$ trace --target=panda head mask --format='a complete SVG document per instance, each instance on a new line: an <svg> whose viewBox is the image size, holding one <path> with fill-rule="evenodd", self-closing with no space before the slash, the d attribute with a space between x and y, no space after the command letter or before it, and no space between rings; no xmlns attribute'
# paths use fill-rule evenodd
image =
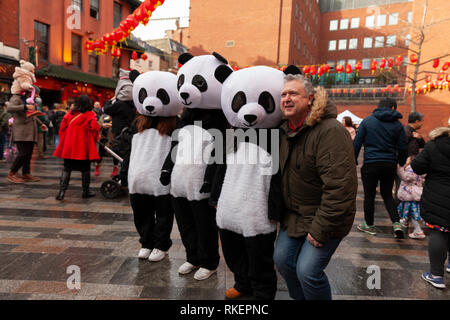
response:
<svg viewBox="0 0 450 320"><path fill-rule="evenodd" d="M188 108L213 109L220 109L220 99L222 87L222 83L216 78L216 70L221 67L224 73L229 74L233 71L228 65L227 60L215 52L211 55L192 56L190 53L181 54L178 60L182 65L177 74L177 82L178 96L182 104Z"/></svg>
<svg viewBox="0 0 450 320"><path fill-rule="evenodd" d="M177 79L175 75L169 72L155 71L149 71L141 74L136 70L130 71L130 79L133 83L133 101L139 114L154 117L170 117L175 116L180 113L183 108L183 106L178 99L177 95L176 84Z"/></svg>
<svg viewBox="0 0 450 320"><path fill-rule="evenodd" d="M281 94L284 84L284 76L287 74L301 74L300 70L294 66L289 66L284 72L276 69L264 66L256 66L239 70L229 75L224 82L221 95L221 103L222 109L228 121L233 127L240 128L274 128L278 126L282 119L282 113L280 108Z"/></svg>

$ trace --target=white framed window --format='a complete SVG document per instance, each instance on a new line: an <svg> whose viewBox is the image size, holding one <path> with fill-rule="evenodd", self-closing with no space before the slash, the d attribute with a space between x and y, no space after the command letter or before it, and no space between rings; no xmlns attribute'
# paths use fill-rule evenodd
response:
<svg viewBox="0 0 450 320"><path fill-rule="evenodd" d="M341 19L340 22L340 30L344 30L348 29L348 27L349 19Z"/></svg>
<svg viewBox="0 0 450 320"><path fill-rule="evenodd" d="M370 69L371 61L371 59L362 59L362 68L363 70L367 70Z"/></svg>
<svg viewBox="0 0 450 320"><path fill-rule="evenodd" d="M337 64L339 64L345 67L346 60L345 59L343 60L339 60L338 59Z"/></svg>
<svg viewBox="0 0 450 320"><path fill-rule="evenodd" d="M384 36L377 36L376 38L375 36L375 41L374 46L375 48L379 48L384 46Z"/></svg>
<svg viewBox="0 0 450 320"><path fill-rule="evenodd" d="M351 65L352 67L353 69L356 63L356 59L349 59L347 62L347 64Z"/></svg>
<svg viewBox="0 0 450 320"><path fill-rule="evenodd" d="M300 50L301 46L301 44L300 37L297 42L297 49Z"/></svg>
<svg viewBox="0 0 450 320"><path fill-rule="evenodd" d="M338 29L338 20L330 20L330 25L329 29L330 31L334 31Z"/></svg>
<svg viewBox="0 0 450 320"><path fill-rule="evenodd" d="M349 50L357 49L358 40L357 38L353 38L349 40Z"/></svg>
<svg viewBox="0 0 450 320"><path fill-rule="evenodd" d="M386 24L386 14L381 14L377 16L377 25L378 27L383 26L387 25Z"/></svg>
<svg viewBox="0 0 450 320"><path fill-rule="evenodd" d="M365 22L365 26L368 28L373 28L375 25L375 16L373 15L371 16L366 16Z"/></svg>
<svg viewBox="0 0 450 320"><path fill-rule="evenodd" d="M305 21L304 26L304 30L306 33L308 25L307 21ZM306 19L305 18L305 20L306 20Z"/></svg>
<svg viewBox="0 0 450 320"><path fill-rule="evenodd" d="M352 29L356 29L360 27L359 26L360 18L358 17L353 18L351 20L351 24L350 28Z"/></svg>
<svg viewBox="0 0 450 320"><path fill-rule="evenodd" d="M394 35L390 35L392 36L387 36L386 41L386 45L387 47L391 46L395 46L396 44L396 36Z"/></svg>
<svg viewBox="0 0 450 320"><path fill-rule="evenodd" d="M412 22L412 11L409 11L407 17L407 21L410 25Z"/></svg>
<svg viewBox="0 0 450 320"><path fill-rule="evenodd" d="M300 10L299 22L302 23L303 17L303 12L304 11Z"/></svg>
<svg viewBox="0 0 450 320"><path fill-rule="evenodd" d="M338 49L341 50L346 50L347 48L347 39L341 39L340 41L339 39L339 44Z"/></svg>
<svg viewBox="0 0 450 320"><path fill-rule="evenodd" d="M328 66L329 64L330 70L333 70L335 67L335 61L327 61Z"/></svg>
<svg viewBox="0 0 450 320"><path fill-rule="evenodd" d="M388 24L391 25L397 25L398 23L398 21L399 13L393 13L389 14Z"/></svg>
<svg viewBox="0 0 450 320"><path fill-rule="evenodd" d="M298 3L296 3L295 12L295 16L298 17L298 13L299 9Z"/></svg>
<svg viewBox="0 0 450 320"><path fill-rule="evenodd" d="M296 45L297 41L297 35L295 30L294 32L294 45Z"/></svg>
<svg viewBox="0 0 450 320"><path fill-rule="evenodd" d="M409 46L411 37L410 33L409 35L408 33L405 37L405 46Z"/></svg>
<svg viewBox="0 0 450 320"><path fill-rule="evenodd" d="M365 37L364 40L363 44L363 48L372 48L372 38L370 37Z"/></svg>
<svg viewBox="0 0 450 320"><path fill-rule="evenodd" d="M336 40L331 40L330 39L329 44L328 50L331 51L335 51L336 49Z"/></svg>
<svg viewBox="0 0 450 320"><path fill-rule="evenodd" d="M309 24L308 27L308 35L310 35L311 29Z"/></svg>

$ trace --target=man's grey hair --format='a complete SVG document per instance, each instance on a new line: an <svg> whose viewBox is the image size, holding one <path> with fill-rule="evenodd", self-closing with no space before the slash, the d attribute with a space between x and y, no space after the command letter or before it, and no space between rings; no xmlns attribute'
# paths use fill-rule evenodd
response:
<svg viewBox="0 0 450 320"><path fill-rule="evenodd" d="M305 91L306 95L313 95L315 94L315 90L311 82L302 75L298 74L292 75L294 74L289 74L284 77L284 83L286 83L292 81L298 81L303 84Z"/></svg>

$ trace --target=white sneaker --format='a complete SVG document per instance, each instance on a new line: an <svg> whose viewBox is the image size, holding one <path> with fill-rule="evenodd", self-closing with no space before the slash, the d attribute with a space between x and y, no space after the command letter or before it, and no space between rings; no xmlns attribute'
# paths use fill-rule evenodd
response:
<svg viewBox="0 0 450 320"><path fill-rule="evenodd" d="M203 280L207 279L218 270L210 270L205 268L201 268L195 273L194 278L194 279L199 280Z"/></svg>
<svg viewBox="0 0 450 320"><path fill-rule="evenodd" d="M196 267L190 263L189 262L185 262L184 264L179 267L178 272L180 274L187 274L193 271Z"/></svg>
<svg viewBox="0 0 450 320"><path fill-rule="evenodd" d="M406 219L402 219L404 218L400 219L400 223L406 231L408 228L408 220Z"/></svg>
<svg viewBox="0 0 450 320"><path fill-rule="evenodd" d="M154 249L151 253L149 257L148 258L149 261L155 262L160 261L165 258L166 254L167 256L168 251L163 251L158 249Z"/></svg>
<svg viewBox="0 0 450 320"><path fill-rule="evenodd" d="M145 259L149 258L150 255L152 250L150 249L145 248L141 248L139 251L138 256L139 259Z"/></svg>
<svg viewBox="0 0 450 320"><path fill-rule="evenodd" d="M424 239L426 237L424 233L422 232L424 231L420 232L414 231L414 232L409 234L409 237L413 239Z"/></svg>

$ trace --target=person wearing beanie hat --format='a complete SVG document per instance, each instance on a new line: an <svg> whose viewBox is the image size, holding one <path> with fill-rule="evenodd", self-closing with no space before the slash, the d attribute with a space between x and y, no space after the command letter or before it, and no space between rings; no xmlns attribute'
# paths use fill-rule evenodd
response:
<svg viewBox="0 0 450 320"><path fill-rule="evenodd" d="M33 64L24 60L20 60L20 67L16 67L13 76L14 80L11 89L11 94L20 94L21 91L28 91L32 89L32 85L36 82L36 79L34 73L35 68Z"/></svg>

